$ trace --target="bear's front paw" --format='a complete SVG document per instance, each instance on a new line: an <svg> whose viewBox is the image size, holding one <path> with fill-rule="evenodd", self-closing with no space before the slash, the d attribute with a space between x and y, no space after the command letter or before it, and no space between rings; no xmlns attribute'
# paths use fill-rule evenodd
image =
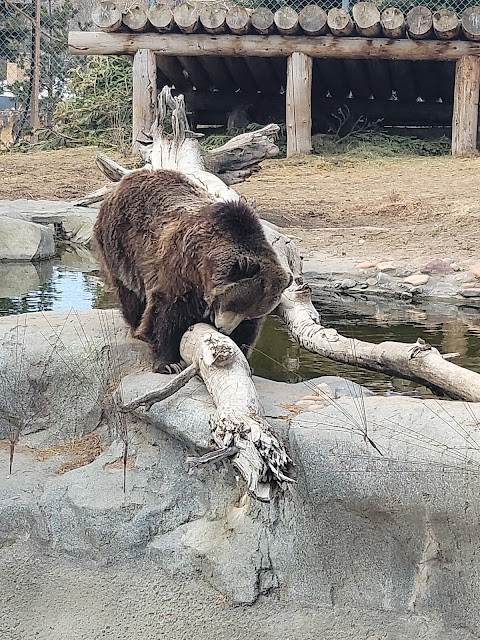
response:
<svg viewBox="0 0 480 640"><path fill-rule="evenodd" d="M154 364L153 371L157 373L166 374L178 374L186 368L186 364L184 362L178 363L167 363L163 360L157 360Z"/></svg>

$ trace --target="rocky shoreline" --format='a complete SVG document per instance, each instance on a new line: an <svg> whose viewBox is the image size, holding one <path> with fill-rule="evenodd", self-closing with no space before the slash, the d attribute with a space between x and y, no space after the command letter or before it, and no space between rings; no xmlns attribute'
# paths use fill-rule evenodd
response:
<svg viewBox="0 0 480 640"><path fill-rule="evenodd" d="M316 250L307 253L304 259L304 276L312 286L314 294L319 291L330 292L334 294L356 295L391 298L408 302L419 300L451 300L453 304L467 301L474 306L480 306L480 263L474 260L460 261L453 256L419 256L411 260L358 260ZM76 207L70 203L54 201L6 200L0 202L0 265L21 262L47 260L55 255L54 240L88 248L91 238L92 229L99 207ZM31 238L27 245L18 242L18 236Z"/></svg>

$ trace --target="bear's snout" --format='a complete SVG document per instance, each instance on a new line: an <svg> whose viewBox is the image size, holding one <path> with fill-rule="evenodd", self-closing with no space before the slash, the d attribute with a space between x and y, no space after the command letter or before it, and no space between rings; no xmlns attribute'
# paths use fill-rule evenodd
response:
<svg viewBox="0 0 480 640"><path fill-rule="evenodd" d="M230 335L238 326L245 318L243 315L233 312L224 311L226 312L217 312L215 315L215 321L214 319L215 326L220 332L226 335Z"/></svg>

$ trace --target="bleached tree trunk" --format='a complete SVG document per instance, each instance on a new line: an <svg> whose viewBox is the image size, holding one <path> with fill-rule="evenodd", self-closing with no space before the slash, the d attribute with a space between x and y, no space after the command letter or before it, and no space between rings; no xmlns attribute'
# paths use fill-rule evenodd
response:
<svg viewBox="0 0 480 640"><path fill-rule="evenodd" d="M187 364L196 366L216 406L210 417L210 425L213 440L220 449L236 447L238 452L233 459L233 463L246 481L249 491L257 498L264 501L270 500L274 484L292 481L287 474L290 460L284 447L262 415L262 408L252 378L251 369L240 349L231 339L215 330L212 326L200 323L195 325L183 335L180 349L181 355Z"/></svg>

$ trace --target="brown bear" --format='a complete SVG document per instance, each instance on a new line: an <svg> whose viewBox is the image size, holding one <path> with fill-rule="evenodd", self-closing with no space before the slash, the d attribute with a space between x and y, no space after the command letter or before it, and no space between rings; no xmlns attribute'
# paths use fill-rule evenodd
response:
<svg viewBox="0 0 480 640"><path fill-rule="evenodd" d="M210 320L218 329L232 338L247 356L258 334L262 318L278 305L282 292L290 285L292 277L281 266L274 251L266 239L258 217L245 201L219 202L179 172L170 170L142 170L124 176L115 191L103 202L94 230L94 244L105 272L118 297L124 317L133 330L133 335L151 344L154 352L154 371L168 373L181 370L179 348L182 335L193 324Z"/></svg>

